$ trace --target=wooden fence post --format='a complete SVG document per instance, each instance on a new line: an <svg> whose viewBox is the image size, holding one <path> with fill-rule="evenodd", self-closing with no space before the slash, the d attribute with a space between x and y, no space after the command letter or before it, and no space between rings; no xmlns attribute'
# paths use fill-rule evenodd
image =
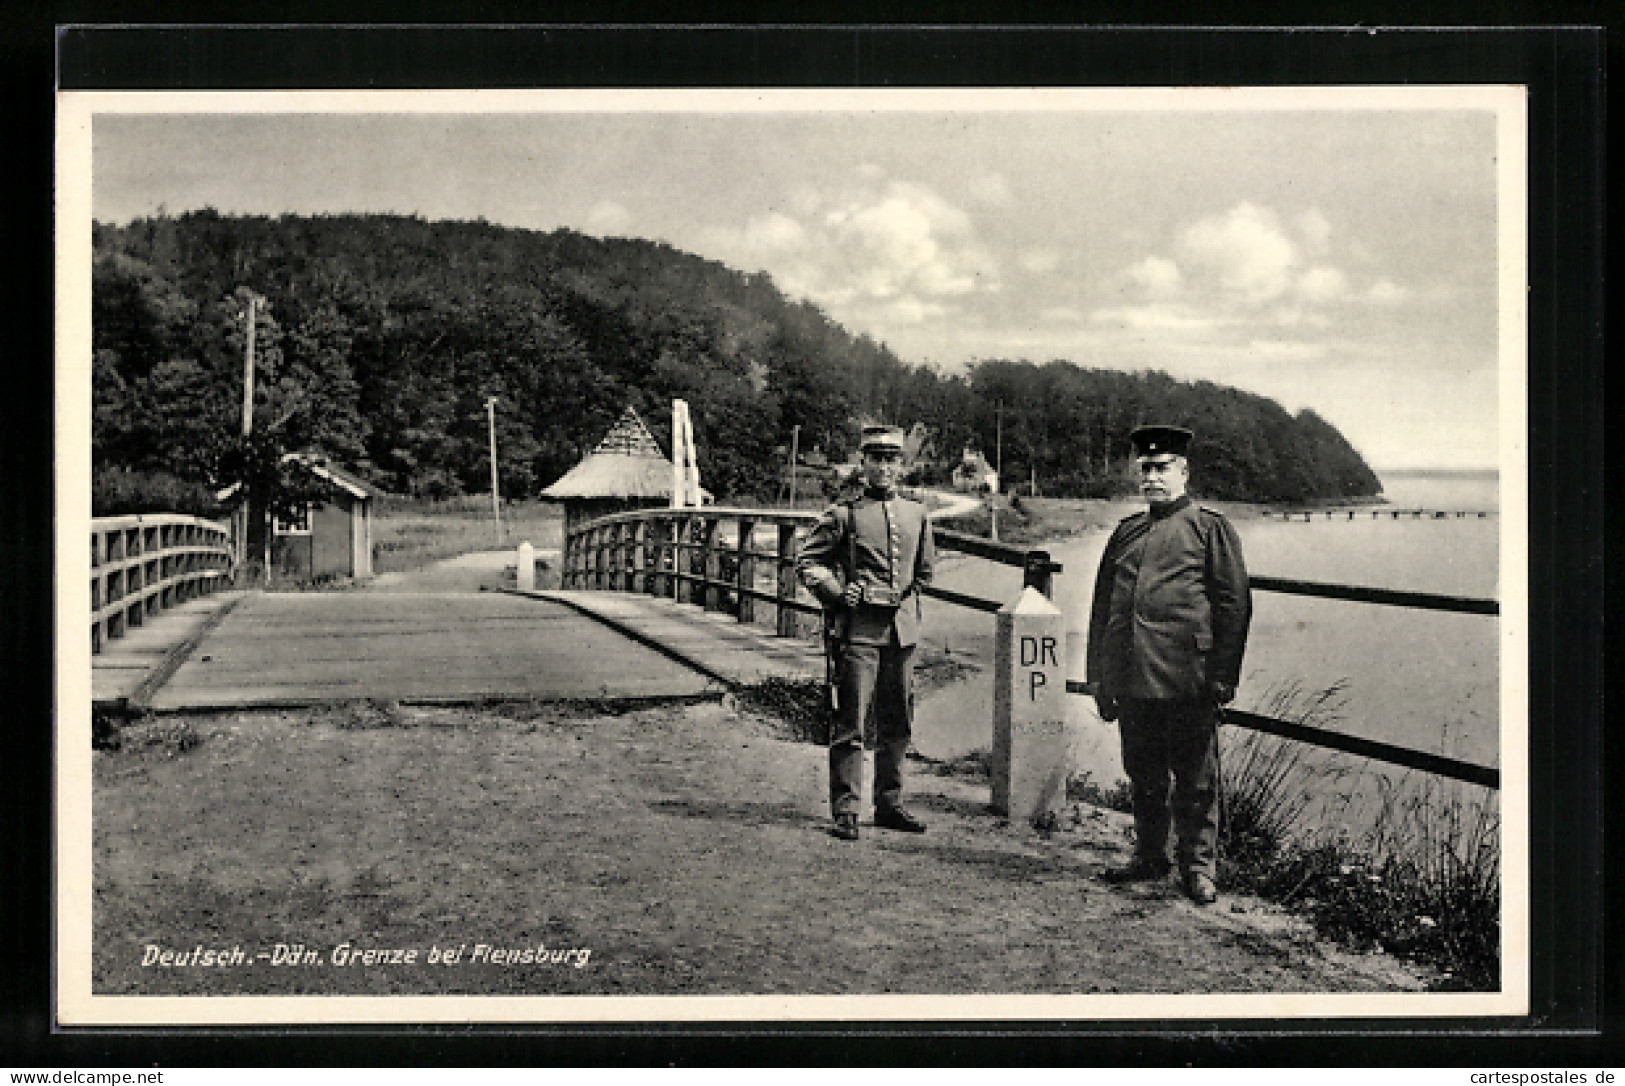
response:
<svg viewBox="0 0 1625 1086"><path fill-rule="evenodd" d="M675 588L675 599L677 603L690 603L694 595L694 582L690 579L694 566L692 547L695 519L691 514L678 514L676 521L676 542L674 547L675 569L677 576Z"/></svg>
<svg viewBox="0 0 1625 1086"><path fill-rule="evenodd" d="M754 622L754 597L749 594L755 590L755 568L753 546L756 520L742 517L738 522L738 540L736 556L736 619L742 623Z"/></svg>
<svg viewBox="0 0 1625 1086"><path fill-rule="evenodd" d="M705 610L712 611L721 609L723 593L720 585L721 567L718 535L719 521L712 517L702 518L703 547L703 575L706 579L702 603Z"/></svg>
<svg viewBox="0 0 1625 1086"><path fill-rule="evenodd" d="M794 523L786 521L778 524L777 564L777 579L776 636L793 637L798 633L796 612L785 603L795 601L797 582L794 563L796 551L795 541L796 527Z"/></svg>

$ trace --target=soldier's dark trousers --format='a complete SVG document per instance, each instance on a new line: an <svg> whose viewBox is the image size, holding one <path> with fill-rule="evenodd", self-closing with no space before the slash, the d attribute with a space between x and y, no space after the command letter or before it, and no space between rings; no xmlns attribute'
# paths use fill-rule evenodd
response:
<svg viewBox="0 0 1625 1086"><path fill-rule="evenodd" d="M1218 825L1219 760L1217 738L1217 709L1210 700L1169 700L1125 699L1121 704L1119 726L1124 767L1130 782L1139 858L1160 865L1166 864L1170 814L1176 831L1176 854L1181 871L1197 871L1215 877Z"/></svg>
<svg viewBox="0 0 1625 1086"><path fill-rule="evenodd" d="M835 816L859 813L863 763L863 724L873 703L876 727L874 799L876 808L896 807L901 803L903 762L910 742L912 709L911 670L912 646L851 644L845 647L839 670L839 709L832 729L829 755L831 812Z"/></svg>

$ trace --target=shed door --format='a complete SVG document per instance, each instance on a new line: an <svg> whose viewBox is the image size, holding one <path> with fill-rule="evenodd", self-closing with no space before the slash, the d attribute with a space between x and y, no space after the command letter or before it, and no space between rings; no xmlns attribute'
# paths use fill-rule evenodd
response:
<svg viewBox="0 0 1625 1086"><path fill-rule="evenodd" d="M352 575L351 562L352 551L349 509L343 508L342 500L322 504L313 508L311 518L312 540L312 576L333 575L345 576Z"/></svg>

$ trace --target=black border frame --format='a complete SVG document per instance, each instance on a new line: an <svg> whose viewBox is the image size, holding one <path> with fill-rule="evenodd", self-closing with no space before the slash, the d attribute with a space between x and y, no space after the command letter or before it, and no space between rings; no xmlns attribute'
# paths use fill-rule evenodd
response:
<svg viewBox="0 0 1625 1086"><path fill-rule="evenodd" d="M6 233L38 262L9 262L26 326L12 345L37 373L51 356L51 89L447 88L541 86L983 86L1421 83L1522 83L1530 88L1529 214L1531 1014L1525 1019L1099 1023L609 1024L599 1027L306 1027L53 1031L50 999L52 783L48 684L26 684L14 704L21 782L9 787L5 865L21 875L26 916L6 926L0 968L0 1060L24 1065L423 1064L918 1064L1023 1063L1244 1065L1269 1062L1478 1066L1616 1059L1618 978L1603 967L1603 764L1619 743L1603 729L1604 637L1603 341L1605 40L1596 25L1371 30L1344 12L1341 29L913 25L319 26L89 25L94 15L63 3L49 18L84 26L16 25L5 33L7 85L24 154L13 161L27 207L46 210L14 218ZM0 500L11 524L0 535L0 601L25 621L0 623L0 644L24 675L50 676L52 473L27 468L52 462L50 378L7 404ZM469 4L450 18L534 17L535 12ZM430 17L433 4L396 4L392 16ZM157 3L118 11L163 16ZM265 13L281 23L290 5Z"/></svg>

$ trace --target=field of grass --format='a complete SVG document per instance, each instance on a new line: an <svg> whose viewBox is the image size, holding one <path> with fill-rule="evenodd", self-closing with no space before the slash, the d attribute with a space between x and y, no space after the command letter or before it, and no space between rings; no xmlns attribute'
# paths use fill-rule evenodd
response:
<svg viewBox="0 0 1625 1086"><path fill-rule="evenodd" d="M563 511L559 505L537 501L514 501L502 503L502 534L497 533L489 497L466 497L436 501L398 498L382 498L374 516L375 573L414 571L442 559L475 552L513 548L527 539L538 551L561 549L563 537Z"/></svg>

